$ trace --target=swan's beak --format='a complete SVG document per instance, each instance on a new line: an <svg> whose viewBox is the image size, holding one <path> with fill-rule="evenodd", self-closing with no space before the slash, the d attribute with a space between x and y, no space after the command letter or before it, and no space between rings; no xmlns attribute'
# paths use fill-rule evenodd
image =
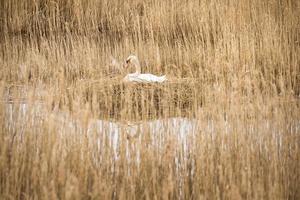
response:
<svg viewBox="0 0 300 200"><path fill-rule="evenodd" d="M130 62L130 60L129 59L125 61L124 65L123 65L126 70L129 66Z"/></svg>

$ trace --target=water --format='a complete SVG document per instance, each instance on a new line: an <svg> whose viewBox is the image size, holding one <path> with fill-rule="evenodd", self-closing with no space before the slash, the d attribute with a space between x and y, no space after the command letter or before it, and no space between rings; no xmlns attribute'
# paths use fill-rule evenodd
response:
<svg viewBox="0 0 300 200"><path fill-rule="evenodd" d="M141 145L145 138L146 137L151 148L157 148L158 151L162 150L168 139L172 138L173 142L177 143L183 154L187 154L194 137L198 130L198 121L195 119L191 119L179 117L160 119L148 121L132 122L127 122L111 121L96 119L91 119L88 123L87 127L84 127L81 122L73 117L69 114L61 111L55 111L49 112L42 101L30 105L25 102L10 102L5 105L7 120L6 122L8 130L21 138L24 134L25 130L29 127L34 127L37 132L41 124L47 120L47 122L52 121L58 129L61 136L65 136L68 134L86 134L92 143L96 141L98 149L100 150L106 147L108 142L109 147L112 148L115 159L119 159L119 152L120 146L125 144L127 151L127 158L131 157L128 152L132 151L131 141L135 140L135 146ZM137 156L137 163L140 157ZM41 128L40 133L44 132ZM139 155L139 151L135 153Z"/></svg>
<svg viewBox="0 0 300 200"><path fill-rule="evenodd" d="M173 138L178 144L182 149L185 155L186 154L193 139L197 130L198 123L195 119L191 119L176 117L178 118L171 118L149 121L145 121L132 124L127 124L118 122L114 122L101 120L97 120L90 123L88 127L88 135L95 134L99 136L98 143L99 148L104 147L105 145L105 141L110 141L110 147L112 147L114 151L114 156L118 159L118 149L122 143L122 139L126 139L126 149L129 149L130 141L135 140L138 144L135 146L142 144L142 140L145 140L145 134L147 134L149 145L158 150L162 150L167 142L167 138Z"/></svg>
<svg viewBox="0 0 300 200"><path fill-rule="evenodd" d="M235 123L228 121L217 122L212 120L201 121L197 119L193 118L176 117L136 122L130 122L112 121L97 119L90 119L86 125L68 113L59 110L53 111L49 111L43 102L39 101L29 104L25 101L21 102L12 101L5 103L6 121L7 130L22 139L26 131L33 127L35 131L42 134L44 130L42 124L51 122L62 138L67 138L82 134L87 136L91 144L98 149L98 152L103 152L107 148L111 149L112 159L117 160L120 158L120 154L125 150L127 158L129 162L140 162L140 151L144 148L149 148L159 153L163 153L167 147L168 143L172 143L176 148L177 156L175 160L181 159L186 160L195 147L197 149L196 139L203 137L211 141L221 138L220 148L227 150L231 144L224 140L228 134L234 133L251 135L251 140L256 141L251 143L251 148L259 148L261 152L268 151L268 142L271 138L280 148L283 144L284 131L290 129L291 133L299 133L300 123L296 121L295 124L285 125L290 127L285 128L276 122L276 119L261 120L260 122L248 123ZM96 157L101 155L95 155L95 159L101 162L101 158ZM80 141L85 137L77 137Z"/></svg>

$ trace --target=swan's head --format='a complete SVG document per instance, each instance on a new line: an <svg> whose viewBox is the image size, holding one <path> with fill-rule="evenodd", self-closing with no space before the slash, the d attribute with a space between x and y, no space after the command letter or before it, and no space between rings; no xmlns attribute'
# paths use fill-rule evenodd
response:
<svg viewBox="0 0 300 200"><path fill-rule="evenodd" d="M137 56L133 55L131 55L127 57L126 61L126 65L133 64L139 64L139 62Z"/></svg>
<svg viewBox="0 0 300 200"><path fill-rule="evenodd" d="M131 65L133 65L136 69L137 72L140 72L141 71L140 66L139 60L138 60L137 56L133 55L131 55L127 57L125 65L125 68L127 68Z"/></svg>

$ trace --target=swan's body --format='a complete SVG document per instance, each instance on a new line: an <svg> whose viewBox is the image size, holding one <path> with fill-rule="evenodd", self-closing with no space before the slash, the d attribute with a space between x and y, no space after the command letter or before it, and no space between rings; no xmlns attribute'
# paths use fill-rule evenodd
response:
<svg viewBox="0 0 300 200"><path fill-rule="evenodd" d="M152 74L146 73L148 74L143 74L141 73L141 69L139 61L137 57L133 55L130 55L126 60L126 66L130 64L131 64L135 67L136 71L135 73L127 74L124 78L123 80L127 82L131 82L146 83L161 83L167 80L166 76L157 76Z"/></svg>
<svg viewBox="0 0 300 200"><path fill-rule="evenodd" d="M158 82L156 83L161 83L165 81L166 81L166 76L158 76L151 74L144 74L133 73L126 75L123 80L128 82L132 82L147 83L153 83Z"/></svg>

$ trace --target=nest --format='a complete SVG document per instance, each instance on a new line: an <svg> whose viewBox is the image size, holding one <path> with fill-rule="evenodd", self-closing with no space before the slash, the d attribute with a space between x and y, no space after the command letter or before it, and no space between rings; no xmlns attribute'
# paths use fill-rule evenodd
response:
<svg viewBox="0 0 300 200"><path fill-rule="evenodd" d="M100 118L112 118L116 120L123 119L134 120L155 119L163 117L188 116L193 116L198 107L201 105L203 95L199 89L199 85L195 80L181 79L172 79L162 84L154 83L149 84L135 83L125 83L121 81L120 78L90 82L86 88L84 96L85 101L91 105L91 111Z"/></svg>

